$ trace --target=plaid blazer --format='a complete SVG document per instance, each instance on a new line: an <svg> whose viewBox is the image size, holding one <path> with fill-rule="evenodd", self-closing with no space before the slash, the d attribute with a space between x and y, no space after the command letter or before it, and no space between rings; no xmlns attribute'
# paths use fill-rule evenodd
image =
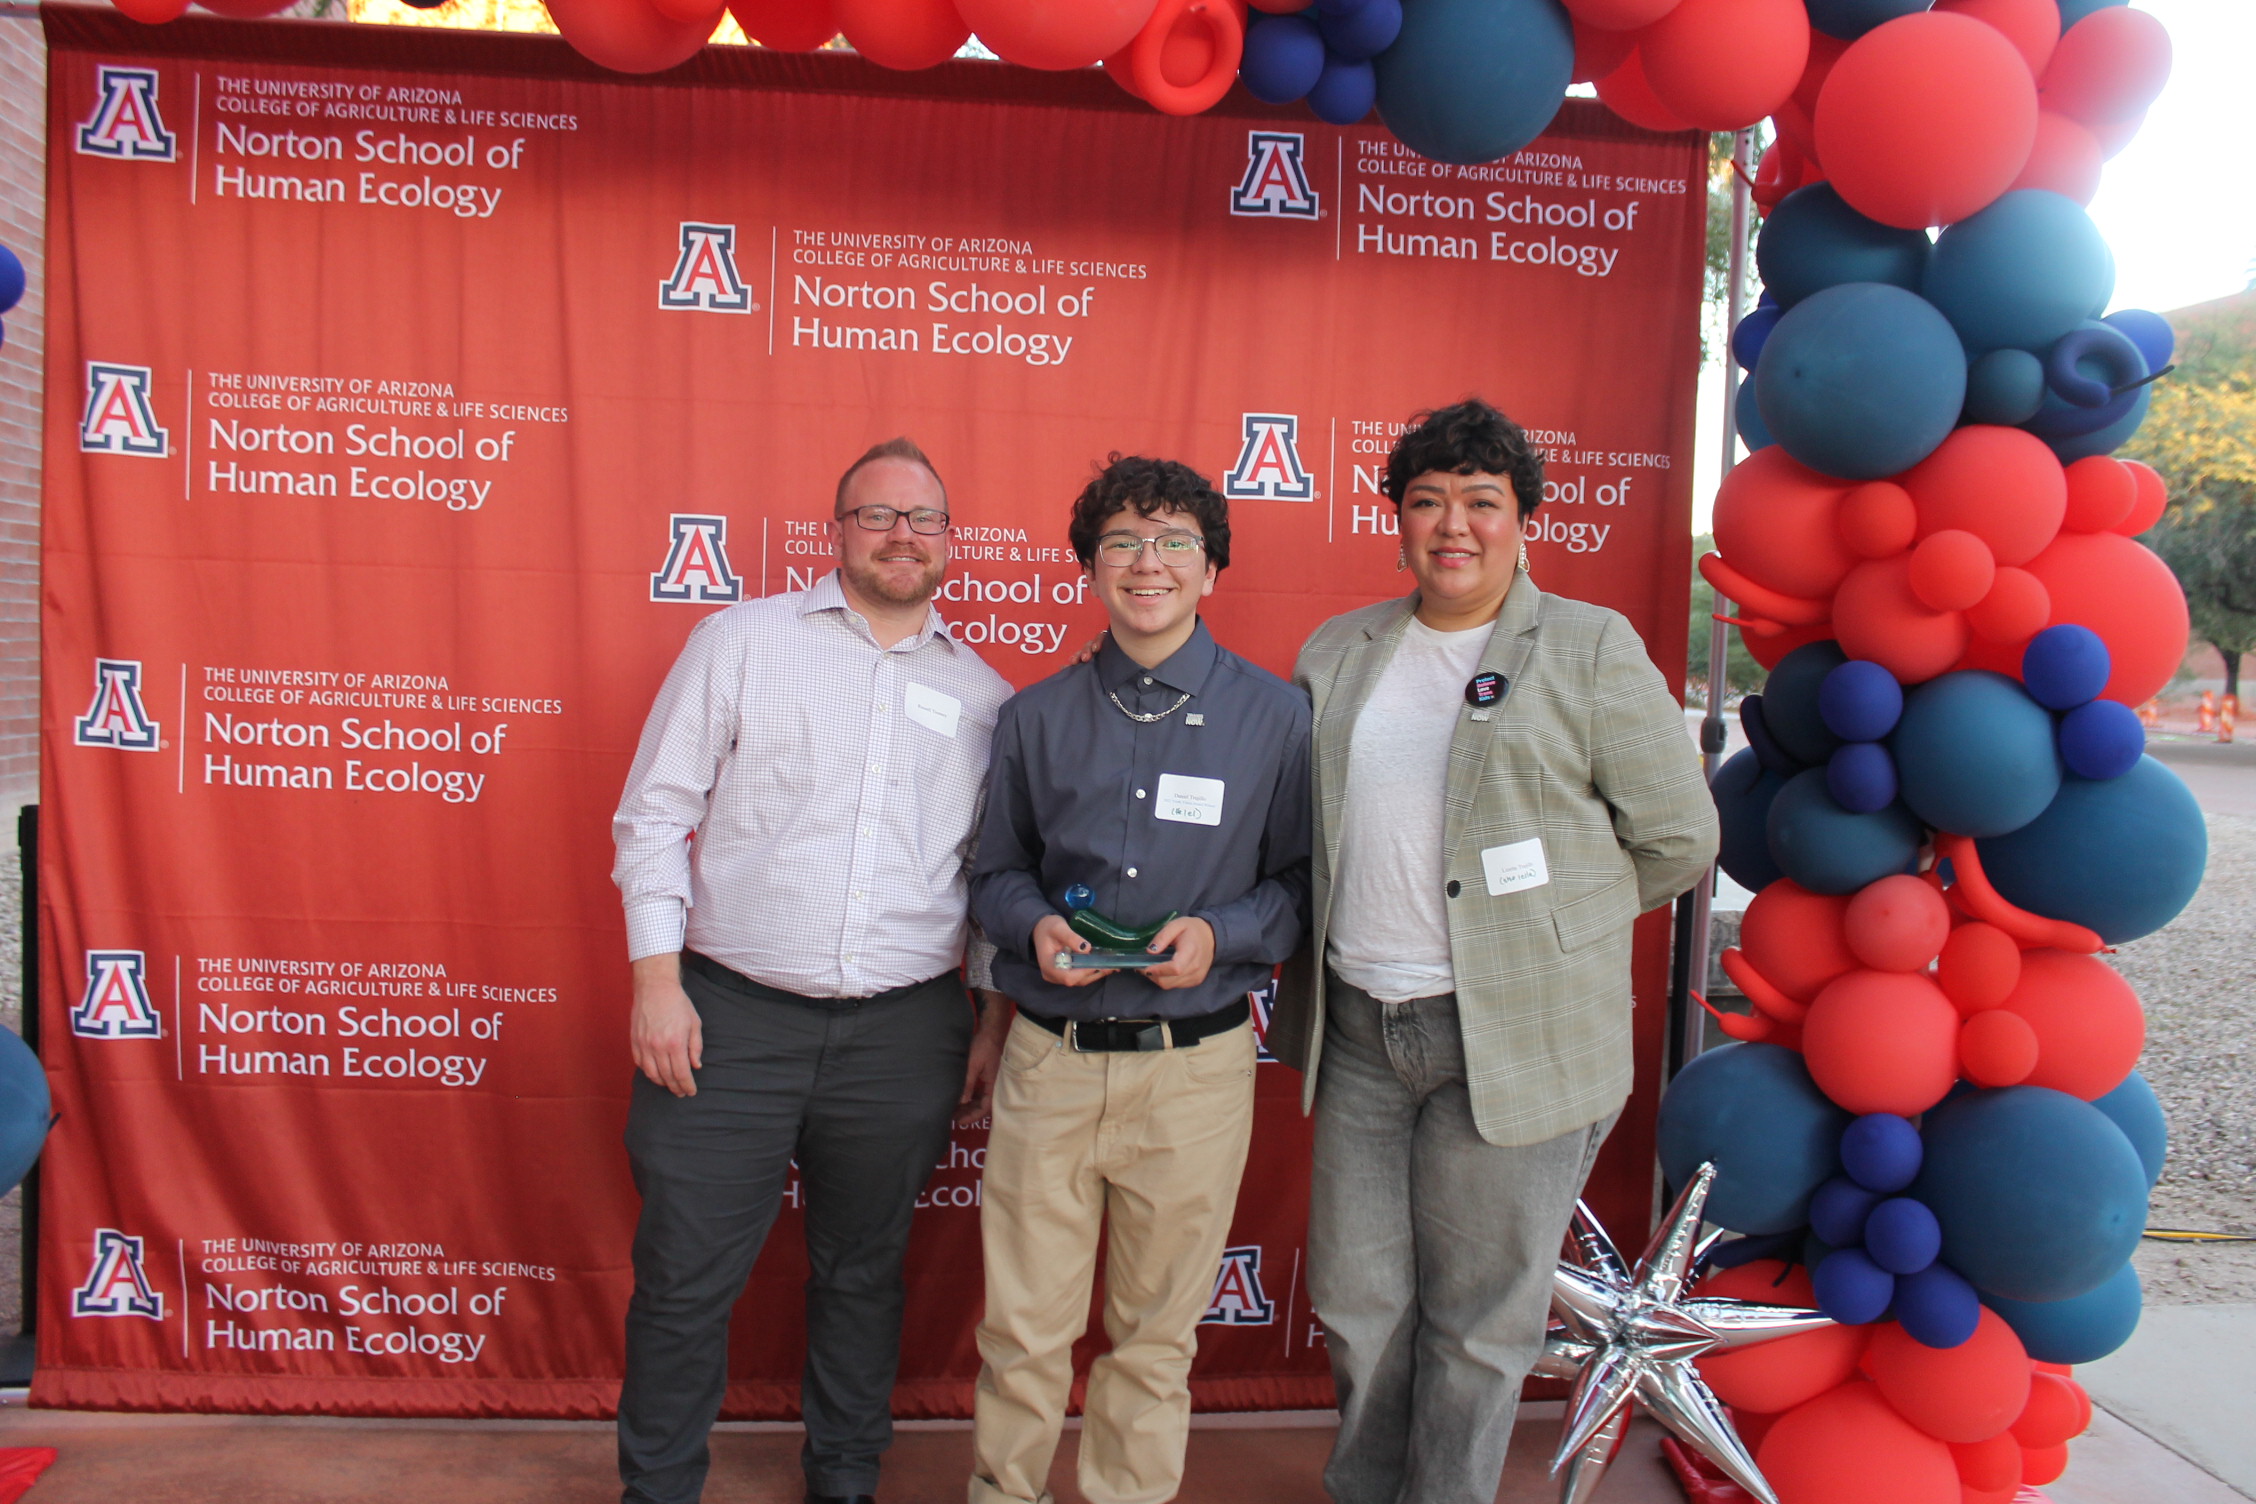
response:
<svg viewBox="0 0 2256 1504"><path fill-rule="evenodd" d="M1719 823L1679 704L1626 619L1617 612L1539 591L1523 572L1510 589L1479 666L1507 679L1509 692L1485 722L1461 710L1450 750L1442 876L1472 1110L1483 1138L1501 1146L1533 1144L1600 1120L1625 1101L1631 1086L1631 922L1690 887L1716 856ZM1310 694L1314 711L1312 778L1318 825L1312 860L1312 922L1304 948L1285 968L1266 1042L1275 1055L1304 1071L1303 1112L1313 1107L1324 1038L1325 952L1353 729L1419 601L1414 594L1335 617L1318 628L1300 652L1293 679ZM1484 875L1483 850L1541 837L1549 882L1492 897Z"/></svg>

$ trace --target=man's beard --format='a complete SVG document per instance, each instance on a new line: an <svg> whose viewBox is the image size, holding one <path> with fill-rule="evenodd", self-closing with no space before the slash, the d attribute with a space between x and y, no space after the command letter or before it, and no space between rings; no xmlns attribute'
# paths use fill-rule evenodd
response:
<svg viewBox="0 0 2256 1504"><path fill-rule="evenodd" d="M892 605L905 607L927 603L936 591L946 569L946 559L932 559L921 574L908 586L897 585L888 579L878 560L872 559L866 564L850 563L842 557L840 565L843 576L864 596Z"/></svg>

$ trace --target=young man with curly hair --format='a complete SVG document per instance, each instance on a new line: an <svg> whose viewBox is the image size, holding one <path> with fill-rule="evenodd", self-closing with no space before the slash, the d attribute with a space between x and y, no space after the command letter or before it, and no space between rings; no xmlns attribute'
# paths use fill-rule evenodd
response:
<svg viewBox="0 0 2256 1504"><path fill-rule="evenodd" d="M1296 689L1217 645L1198 613L1230 557L1227 506L1204 478L1179 462L1115 456L1076 500L1068 536L1109 619L1109 639L1093 656L1016 695L997 718L986 811L972 871L972 912L996 947L995 987L1018 1004L996 1085L982 1215L986 1283L970 1504L1048 1504L1047 1479L1071 1389L1071 1348L1086 1326L1101 1227L1107 1230L1105 1326L1113 1346L1091 1366L1079 1460L1079 1487L1092 1504L1164 1504L1180 1487L1189 1416L1188 1373L1231 1220L1251 1133L1256 1052L1246 996L1295 950L1305 925L1310 829L1307 701ZM1145 948L1163 962L1134 970L1087 965L1093 947L1066 920L1083 906L1130 930L1158 926Z"/></svg>

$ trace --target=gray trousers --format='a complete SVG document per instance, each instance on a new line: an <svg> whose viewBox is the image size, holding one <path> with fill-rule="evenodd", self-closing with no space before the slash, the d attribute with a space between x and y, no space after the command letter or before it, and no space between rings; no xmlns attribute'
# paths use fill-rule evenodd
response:
<svg viewBox="0 0 2256 1504"><path fill-rule="evenodd" d="M962 1083L973 1018L961 980L954 974L861 1001L809 1000L726 973L718 980L684 960L683 984L703 1023L703 1057L695 1097L677 1098L637 1073L625 1140L643 1205L633 1246L635 1286L626 1321L626 1372L618 1415L618 1452L625 1504L695 1504L709 1467L708 1435L725 1393L729 1318L776 1216L795 1158L805 1197L807 1351L800 1398L807 1434L801 1457L810 1493L873 1494L892 1433L890 1398L897 1369L903 1297L902 1264L914 1206L943 1152Z"/></svg>
<svg viewBox="0 0 2256 1504"><path fill-rule="evenodd" d="M1385 1004L1334 976L1327 979L1326 1035L1316 1098L1309 1258L1311 1299L1325 1330L1342 1421L1323 1481L1337 1504L1495 1504L1522 1383L1541 1350L1553 1273L1572 1208L1613 1118L1532 1145L1504 1148L1482 1140L1472 1118L1454 995Z"/></svg>

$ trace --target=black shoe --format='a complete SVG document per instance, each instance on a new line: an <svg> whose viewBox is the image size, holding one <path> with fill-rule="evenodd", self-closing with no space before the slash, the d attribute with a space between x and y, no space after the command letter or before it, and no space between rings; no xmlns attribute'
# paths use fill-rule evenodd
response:
<svg viewBox="0 0 2256 1504"><path fill-rule="evenodd" d="M876 1504L874 1496L867 1494L843 1495L826 1495L816 1493L810 1490L805 1496L805 1504Z"/></svg>

